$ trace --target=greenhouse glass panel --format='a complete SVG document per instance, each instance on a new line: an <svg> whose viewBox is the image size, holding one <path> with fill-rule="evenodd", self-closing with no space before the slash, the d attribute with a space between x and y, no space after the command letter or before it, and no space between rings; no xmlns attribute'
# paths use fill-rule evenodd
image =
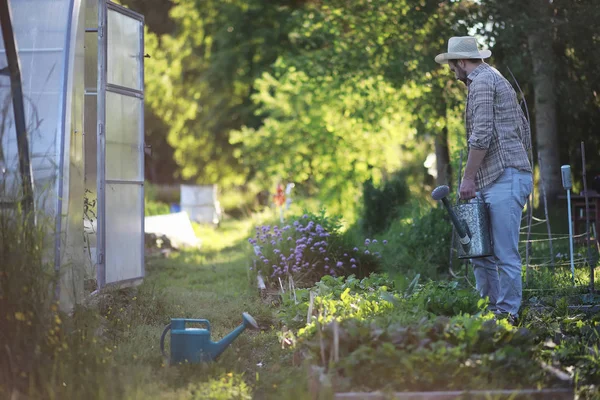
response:
<svg viewBox="0 0 600 400"><path fill-rule="evenodd" d="M107 25L108 49L107 83L121 86L133 89L140 90L142 85L140 81L140 74L142 59L141 54L140 31L143 27L139 20L134 19L128 16L109 9L108 12L108 27Z"/></svg>
<svg viewBox="0 0 600 400"><path fill-rule="evenodd" d="M68 23L73 4L73 0L21 0L10 2L12 22L20 63L25 113L25 121L29 140L36 209L43 210L52 215L56 213L60 202L58 193L60 189L57 181L64 133L65 100L65 45L69 44ZM0 102L2 106L3 118L0 130L0 138L3 167L3 178L5 190L0 197L16 199L15 189L20 187L18 152L9 78L3 78L0 82ZM3 38L0 42L1 63L6 66L6 56Z"/></svg>
<svg viewBox="0 0 600 400"><path fill-rule="evenodd" d="M143 186L139 184L110 184L106 184L106 225L107 229L106 240L106 284L139 278L143 277L143 254L139 245L144 241L143 224L143 214L132 211L143 209Z"/></svg>
<svg viewBox="0 0 600 400"><path fill-rule="evenodd" d="M98 47L98 43L97 32L85 32L85 46L86 50L85 55L85 87L86 91L92 92L95 94L97 90L97 81L98 59L97 55Z"/></svg>
<svg viewBox="0 0 600 400"><path fill-rule="evenodd" d="M141 159L143 155L143 140L140 136L140 117L144 101L136 97L127 96L107 91L106 96L106 179L143 181L143 173Z"/></svg>

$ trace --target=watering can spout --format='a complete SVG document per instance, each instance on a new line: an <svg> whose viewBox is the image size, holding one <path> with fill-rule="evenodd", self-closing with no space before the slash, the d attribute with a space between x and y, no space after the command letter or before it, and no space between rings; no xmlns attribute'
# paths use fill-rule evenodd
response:
<svg viewBox="0 0 600 400"><path fill-rule="evenodd" d="M248 313L245 312L241 315L243 316L243 320L242 324L237 327L220 341L212 343L213 347L213 358L217 358L221 353L223 353L228 346L247 328L256 329L260 329L254 318Z"/></svg>

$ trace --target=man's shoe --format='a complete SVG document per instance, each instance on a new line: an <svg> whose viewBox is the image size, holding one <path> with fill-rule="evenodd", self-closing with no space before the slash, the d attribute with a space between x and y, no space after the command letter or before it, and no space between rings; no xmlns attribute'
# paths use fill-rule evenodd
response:
<svg viewBox="0 0 600 400"><path fill-rule="evenodd" d="M497 311L496 310L494 319L497 320L506 320L510 325L515 326L517 325L517 318L513 315L509 313Z"/></svg>

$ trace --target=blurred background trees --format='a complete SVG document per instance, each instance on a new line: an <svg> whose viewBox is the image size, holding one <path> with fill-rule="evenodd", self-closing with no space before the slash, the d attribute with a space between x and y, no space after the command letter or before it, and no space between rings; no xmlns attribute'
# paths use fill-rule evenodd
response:
<svg viewBox="0 0 600 400"><path fill-rule="evenodd" d="M484 47L492 49L491 64L522 89L531 119L536 167L538 152L543 160L542 174L551 200L561 193L560 165L570 163L579 182L581 140L586 143L589 178L600 173L600 98L600 35L594 25L600 18L600 7L595 0L456 0L452 1L412 0L318 0L311 1L211 0L180 0L151 6L140 0L126 0L122 3L147 15L146 72L147 141L154 147L147 161L148 178L156 183L176 180L269 190L277 180L294 181L299 194L314 197L330 208L350 212L359 204L364 182L380 186L401 169L413 196L425 195L435 184L456 184L459 152L466 156L463 121L465 89L445 67L435 64L433 56L446 50L449 36L476 34Z"/></svg>

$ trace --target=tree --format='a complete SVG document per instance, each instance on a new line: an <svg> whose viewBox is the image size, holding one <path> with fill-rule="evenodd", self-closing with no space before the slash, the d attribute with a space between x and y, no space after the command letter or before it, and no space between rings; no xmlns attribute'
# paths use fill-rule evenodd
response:
<svg viewBox="0 0 600 400"><path fill-rule="evenodd" d="M177 28L175 33L160 36L148 35L147 47L153 56L147 62L147 93L150 105L155 112L169 127L168 141L175 149L175 158L181 169L181 177L201 182L244 183L253 172L248 170L234 157L235 147L229 140L229 132L244 126L255 128L261 125L261 117L255 114L255 106L250 97L254 91L254 82L263 72L268 70L287 44L286 21L296 1L267 2L256 0L234 0L225 2L216 0L196 1L178 0L169 13Z"/></svg>
<svg viewBox="0 0 600 400"><path fill-rule="evenodd" d="M232 143L241 145L239 154L242 162L258 172L257 178L269 183L275 177L301 184L310 195L317 194L331 209L342 213L354 211L360 192L360 183L372 177L381 180L381 170L392 171L400 167L403 161L408 162L412 151L402 155L400 144L414 150L414 130L410 127L412 117L404 111L402 95L380 76L339 81L332 77L315 81L304 72L280 63L278 64L281 74L278 78L266 73L255 83L258 91L253 97L259 107L259 113L268 116L259 129L244 128L232 134Z"/></svg>

